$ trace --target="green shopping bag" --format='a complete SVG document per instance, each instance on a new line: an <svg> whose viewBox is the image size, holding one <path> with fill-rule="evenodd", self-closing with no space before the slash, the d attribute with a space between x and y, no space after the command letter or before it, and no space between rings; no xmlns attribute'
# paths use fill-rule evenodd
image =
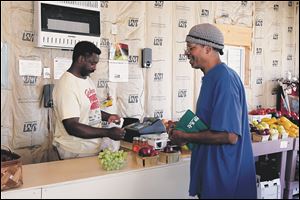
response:
<svg viewBox="0 0 300 200"><path fill-rule="evenodd" d="M180 130L189 133L203 131L208 129L208 126L197 116L190 110L188 109L185 113L176 124L175 130ZM187 145L190 150L192 150L193 146L197 144L189 143Z"/></svg>

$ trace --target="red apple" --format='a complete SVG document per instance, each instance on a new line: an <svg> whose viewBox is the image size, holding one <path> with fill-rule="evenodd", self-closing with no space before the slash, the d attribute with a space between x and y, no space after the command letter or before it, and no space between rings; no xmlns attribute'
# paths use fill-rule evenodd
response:
<svg viewBox="0 0 300 200"><path fill-rule="evenodd" d="M251 115L257 115L257 111L255 110L253 110L248 113Z"/></svg>
<svg viewBox="0 0 300 200"><path fill-rule="evenodd" d="M257 111L258 115L265 115L266 114L266 110L262 108Z"/></svg>
<svg viewBox="0 0 300 200"><path fill-rule="evenodd" d="M173 151L173 147L169 145L168 145L162 150L166 153L169 153Z"/></svg>
<svg viewBox="0 0 300 200"><path fill-rule="evenodd" d="M151 148L147 147L142 147L139 151L139 156L145 157L149 157L151 154Z"/></svg>
<svg viewBox="0 0 300 200"><path fill-rule="evenodd" d="M273 109L267 108L266 111L267 114L270 114L272 110Z"/></svg>
<svg viewBox="0 0 300 200"><path fill-rule="evenodd" d="M151 153L150 157L151 156L155 156L159 154L160 153L156 150L152 150Z"/></svg>
<svg viewBox="0 0 300 200"><path fill-rule="evenodd" d="M295 112L291 112L291 115L294 120L297 120L297 117L299 120L299 117L297 113Z"/></svg>
<svg viewBox="0 0 300 200"><path fill-rule="evenodd" d="M286 118L291 118L292 117L291 112L287 111L288 112L285 112L284 116L288 117Z"/></svg>
<svg viewBox="0 0 300 200"><path fill-rule="evenodd" d="M276 113L276 109L274 108L269 111L272 113Z"/></svg>

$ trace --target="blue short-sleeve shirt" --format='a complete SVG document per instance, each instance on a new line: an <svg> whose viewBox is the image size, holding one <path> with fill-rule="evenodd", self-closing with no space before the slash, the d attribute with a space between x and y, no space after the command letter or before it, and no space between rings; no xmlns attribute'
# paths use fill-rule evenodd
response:
<svg viewBox="0 0 300 200"><path fill-rule="evenodd" d="M245 93L243 85L237 73L222 62L206 73L202 80L202 84L200 93L197 104L196 115L201 119L209 126L211 130L218 134L217 132L230 132L238 135L238 142L233 145L227 144L219 145L199 144L192 150L190 174L190 185L189 192L191 196L200 195L201 198L257 198L256 187L256 179L254 159L252 149L248 120L248 114Z"/></svg>

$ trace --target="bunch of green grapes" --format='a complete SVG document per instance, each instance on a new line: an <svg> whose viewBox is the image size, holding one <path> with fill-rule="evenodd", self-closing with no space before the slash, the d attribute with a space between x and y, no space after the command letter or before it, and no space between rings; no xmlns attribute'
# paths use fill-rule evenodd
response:
<svg viewBox="0 0 300 200"><path fill-rule="evenodd" d="M125 152L122 150L114 152L111 151L107 149L103 150L105 151L99 153L98 157L99 161L102 166L104 170L109 170L107 171L113 170L117 170L121 169L124 165L127 157L127 152Z"/></svg>

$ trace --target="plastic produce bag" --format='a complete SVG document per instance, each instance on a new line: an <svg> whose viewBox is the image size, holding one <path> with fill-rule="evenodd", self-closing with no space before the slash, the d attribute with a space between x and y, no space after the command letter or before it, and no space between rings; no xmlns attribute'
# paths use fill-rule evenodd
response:
<svg viewBox="0 0 300 200"><path fill-rule="evenodd" d="M113 152L115 152L119 150L120 146L120 141L116 141L111 139L108 137L104 137L103 139L102 137L102 142L100 148L100 150L108 149ZM124 120L122 117L119 124L113 123L108 124L107 128L119 127L120 128L122 127Z"/></svg>

